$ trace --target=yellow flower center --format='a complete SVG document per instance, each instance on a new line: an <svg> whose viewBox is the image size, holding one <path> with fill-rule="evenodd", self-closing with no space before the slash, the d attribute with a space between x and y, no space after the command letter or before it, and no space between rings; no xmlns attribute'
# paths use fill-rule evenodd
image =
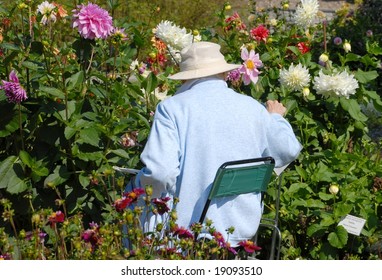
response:
<svg viewBox="0 0 382 280"><path fill-rule="evenodd" d="M248 60L247 62L246 60L246 65L248 69L252 69L251 70L255 68L254 62L252 60Z"/></svg>

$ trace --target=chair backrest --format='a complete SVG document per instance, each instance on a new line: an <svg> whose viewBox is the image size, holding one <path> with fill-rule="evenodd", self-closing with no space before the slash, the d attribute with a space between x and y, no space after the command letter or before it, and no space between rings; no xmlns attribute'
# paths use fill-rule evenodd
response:
<svg viewBox="0 0 382 280"><path fill-rule="evenodd" d="M227 162L220 166L217 172L209 195L209 199L220 197L225 197L229 196L255 192L265 192L270 181L275 163L273 157L262 157L264 158L259 158Z"/></svg>
<svg viewBox="0 0 382 280"><path fill-rule="evenodd" d="M213 198L225 197L255 192L265 192L270 181L275 163L274 159L271 157L261 157L263 158L258 158L234 161L226 162L220 166L217 172L211 189L200 218L200 223L203 223L206 214L210 203Z"/></svg>

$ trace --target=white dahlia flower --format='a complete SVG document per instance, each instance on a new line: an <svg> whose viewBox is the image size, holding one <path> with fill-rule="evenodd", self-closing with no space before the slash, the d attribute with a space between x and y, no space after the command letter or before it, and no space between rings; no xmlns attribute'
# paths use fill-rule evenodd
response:
<svg viewBox="0 0 382 280"><path fill-rule="evenodd" d="M327 97L336 96L340 97L342 96L348 98L355 93L357 88L359 87L358 82L354 77L354 75L350 74L345 71L337 73L331 75L327 75L320 71L318 76L314 78L314 84L313 88L318 92L316 93Z"/></svg>
<svg viewBox="0 0 382 280"><path fill-rule="evenodd" d="M282 85L290 89L290 90L299 91L304 89L304 88L309 86L310 80L310 75L308 69L300 63L299 64L295 66L296 65L291 64L288 69L282 69L280 72L280 76L279 80L281 84Z"/></svg>
<svg viewBox="0 0 382 280"><path fill-rule="evenodd" d="M193 42L193 35L186 30L185 28L181 28L169 21L166 20L159 23L154 30L156 36L160 39L167 45L174 49L179 51L188 46Z"/></svg>
<svg viewBox="0 0 382 280"><path fill-rule="evenodd" d="M301 0L301 1L296 10L296 12L294 16L295 22L297 25L303 28L309 27L309 26L313 25L319 10L319 5L317 0Z"/></svg>

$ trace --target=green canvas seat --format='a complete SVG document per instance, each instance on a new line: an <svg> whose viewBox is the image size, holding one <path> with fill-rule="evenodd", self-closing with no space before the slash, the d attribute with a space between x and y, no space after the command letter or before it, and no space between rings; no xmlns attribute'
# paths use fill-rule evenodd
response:
<svg viewBox="0 0 382 280"><path fill-rule="evenodd" d="M199 222L203 223L212 199L217 198L228 197L248 193L259 193L264 194L272 178L275 162L272 157L264 157L260 158L248 159L227 162L221 165L218 169L207 200L204 206ZM259 227L271 228L273 230L271 246L269 257L271 259L275 259L275 250L278 249L276 258L278 258L281 244L281 234L277 225L278 213L276 213L275 219L262 219ZM279 198L280 192L278 190L277 199L277 205ZM278 212L278 204L276 209ZM278 241L277 247L276 245L276 241ZM257 235L253 238L256 239Z"/></svg>

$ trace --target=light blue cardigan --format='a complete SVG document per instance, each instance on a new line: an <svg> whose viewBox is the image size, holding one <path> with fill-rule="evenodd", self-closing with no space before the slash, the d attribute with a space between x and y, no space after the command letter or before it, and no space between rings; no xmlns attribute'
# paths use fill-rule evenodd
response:
<svg viewBox="0 0 382 280"><path fill-rule="evenodd" d="M298 141L289 123L280 114L270 114L262 104L250 97L237 93L228 87L225 81L215 76L186 82L175 95L159 103L156 110L153 125L147 143L141 156L141 160L146 166L137 174L135 184L141 187L152 184L154 191L153 197L158 197L164 194L179 197L179 202L176 207L179 226L187 227L191 224L198 221L216 172L221 164L228 161L268 156L272 156L276 162L276 167L287 165L297 157L301 149L301 145ZM236 229L233 234L229 235L230 246L236 246L238 242L251 238L255 233L261 217L262 212L259 194L244 194L230 201L223 199L212 202L206 217L212 220L215 228L227 238L226 229L232 226ZM150 228L154 224L152 219Z"/></svg>

